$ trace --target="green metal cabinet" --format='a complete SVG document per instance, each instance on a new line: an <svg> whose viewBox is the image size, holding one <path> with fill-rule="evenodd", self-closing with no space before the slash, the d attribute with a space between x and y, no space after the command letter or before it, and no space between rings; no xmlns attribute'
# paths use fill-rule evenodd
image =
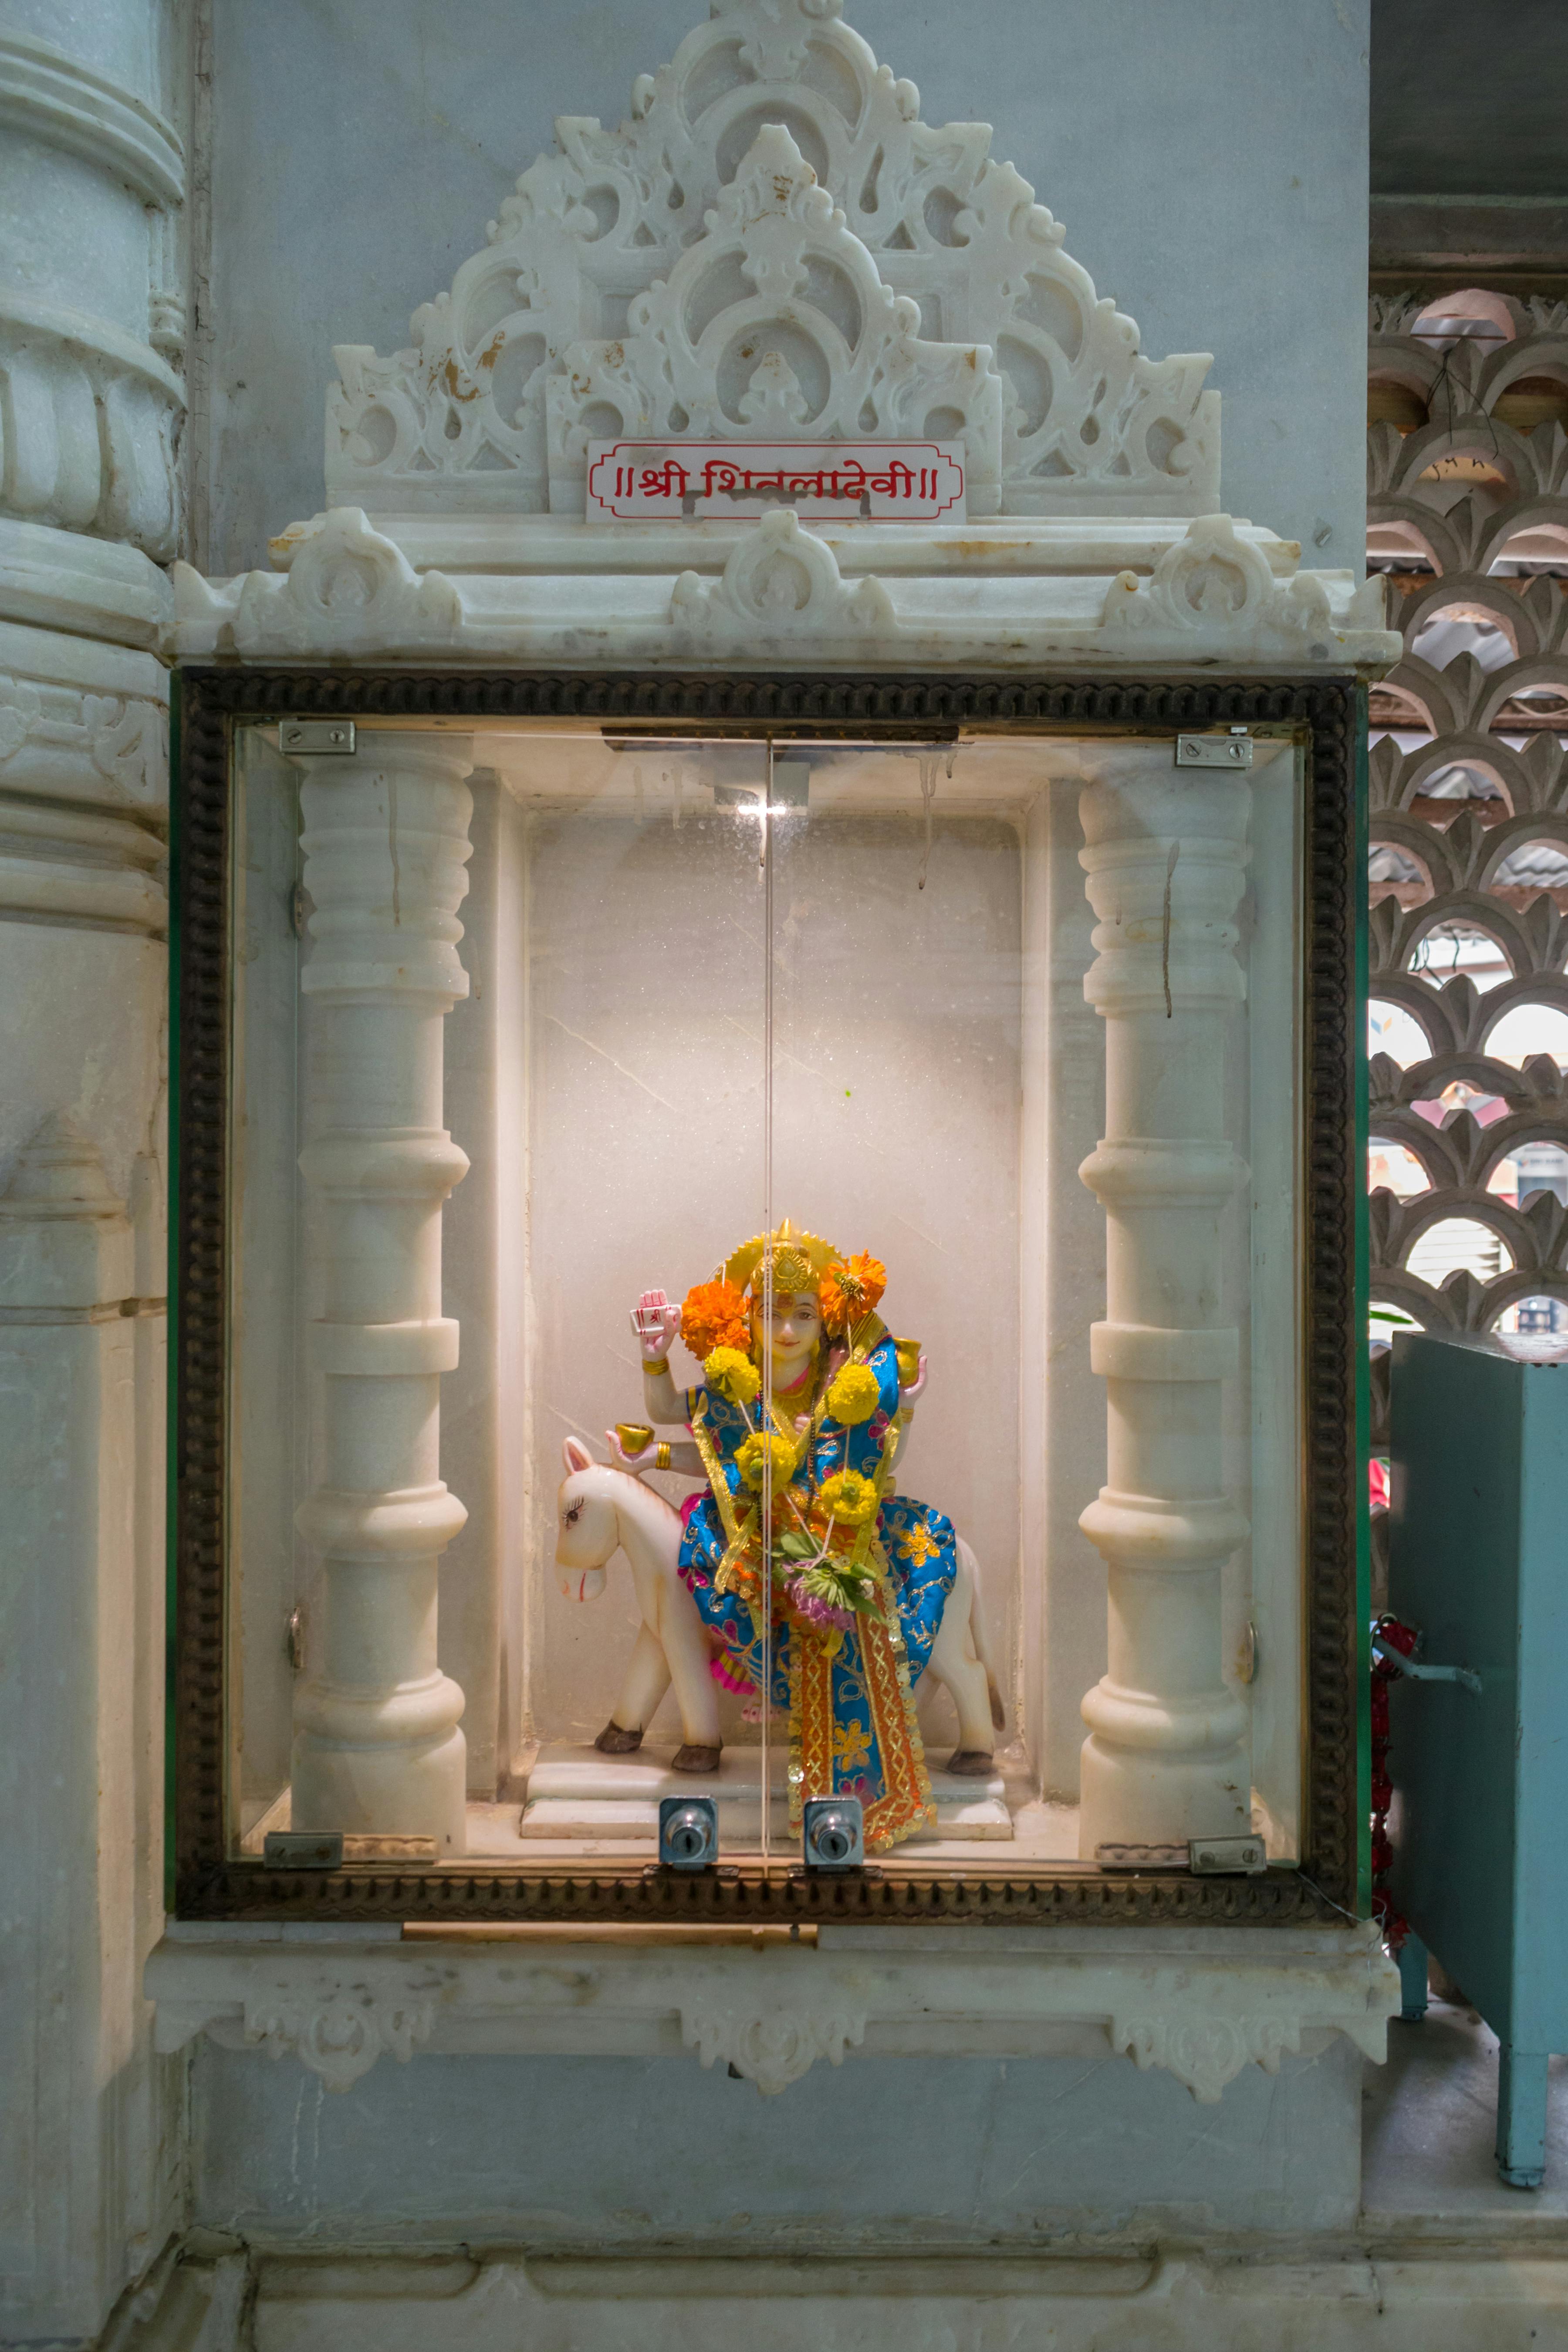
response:
<svg viewBox="0 0 1568 2352"><path fill-rule="evenodd" d="M1502 2178L1520 2187L1539 2187L1543 2176L1548 2056L1568 2048L1568 1365L1522 1362L1492 1343L1405 1333L1394 1340L1389 1610L1421 1634L1413 1674L1402 1674L1390 1692L1391 1832L1395 1851L1389 1892L1415 1931L1401 1958L1407 2017L1426 2009L1426 1947L1458 1981L1502 2043L1497 2147Z"/></svg>

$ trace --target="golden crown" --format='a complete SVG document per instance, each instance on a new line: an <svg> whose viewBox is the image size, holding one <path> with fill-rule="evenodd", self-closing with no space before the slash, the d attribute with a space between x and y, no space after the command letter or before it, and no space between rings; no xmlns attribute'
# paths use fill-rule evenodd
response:
<svg viewBox="0 0 1568 2352"><path fill-rule="evenodd" d="M723 1278L741 1290L751 1287L766 1279L766 1262L771 1255L772 1285L775 1292L792 1294L816 1290L825 1271L839 1256L833 1245L817 1236L799 1232L786 1217L772 1234L756 1235L735 1251L723 1266Z"/></svg>

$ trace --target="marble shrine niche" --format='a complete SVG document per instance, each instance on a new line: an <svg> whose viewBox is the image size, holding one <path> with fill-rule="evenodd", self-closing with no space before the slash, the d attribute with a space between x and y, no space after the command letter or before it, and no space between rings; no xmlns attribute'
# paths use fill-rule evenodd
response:
<svg viewBox="0 0 1568 2352"><path fill-rule="evenodd" d="M858 1915L1328 1924L1354 1900L1353 754L1356 686L1393 655L1379 584L1301 567L1299 545L1219 509L1219 404L1203 355L1150 360L982 124L935 127L827 0L721 0L612 130L572 117L396 355L342 344L328 410L325 512L280 530L268 570L175 580L187 818L182 1045L184 1411L182 1903L205 1917L396 1903L430 1916ZM1173 2008L1114 2017L1116 2042L1210 2093L1280 2046L1260 2016L1198 2067ZM853 1805L865 1843L826 1894L808 1844L816 1804ZM712 1805L718 1861L659 1862L662 1805Z"/></svg>

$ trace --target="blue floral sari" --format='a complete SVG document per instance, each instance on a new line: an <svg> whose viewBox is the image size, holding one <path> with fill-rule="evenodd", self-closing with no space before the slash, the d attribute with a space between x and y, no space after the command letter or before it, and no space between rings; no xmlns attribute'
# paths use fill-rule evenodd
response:
<svg viewBox="0 0 1568 2352"><path fill-rule="evenodd" d="M805 1798L846 1793L863 1802L868 1847L886 1848L936 1822L912 1693L926 1666L957 1568L954 1530L945 1516L910 1497L885 1493L857 1549L876 1590L878 1614L855 1613L844 1625L815 1622L794 1605L774 1554L772 1579L771 1703L789 1711L789 1817L795 1827ZM718 1646L712 1670L731 1688L763 1689L767 1617L760 1501L742 1475L736 1454L763 1422L760 1401L746 1411L705 1384L688 1391L689 1419L709 1475L710 1491L688 1511L679 1570ZM805 1385L793 1397L774 1396L772 1427L795 1443L798 1459L792 1477L773 1489L774 1528L821 1527L825 1514L818 1499L824 1481L847 1469L883 1486L908 1413L900 1409L895 1342L874 1324L875 1336L849 1360L868 1366L879 1383L876 1411L849 1427L832 1419L819 1392ZM796 1433L795 1414L810 1412L808 1431Z"/></svg>

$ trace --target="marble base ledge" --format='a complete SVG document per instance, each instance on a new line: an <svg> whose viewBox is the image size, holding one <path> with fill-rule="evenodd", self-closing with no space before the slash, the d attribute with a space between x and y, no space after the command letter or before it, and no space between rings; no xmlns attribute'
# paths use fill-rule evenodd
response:
<svg viewBox="0 0 1568 2352"><path fill-rule="evenodd" d="M1399 2006L1398 1977L1369 1925L1338 1930L1249 1928L1131 1931L822 1927L816 1945L627 1947L597 1942L402 1939L401 1930L173 1922L145 1968L160 2052L175 2053L203 2032L225 2046L296 2058L334 2091L348 2091L384 2055L406 2063L416 2053L647 2056L693 2053L704 2066L730 2065L767 2095L782 2092L820 2061L837 2065L855 2054L1023 2057L1112 2052L1174 2074L1201 2104L1213 2104L1248 2063L1276 2074L1284 2054L1310 2052L1342 2032L1377 2063L1385 2057L1385 2021Z"/></svg>

